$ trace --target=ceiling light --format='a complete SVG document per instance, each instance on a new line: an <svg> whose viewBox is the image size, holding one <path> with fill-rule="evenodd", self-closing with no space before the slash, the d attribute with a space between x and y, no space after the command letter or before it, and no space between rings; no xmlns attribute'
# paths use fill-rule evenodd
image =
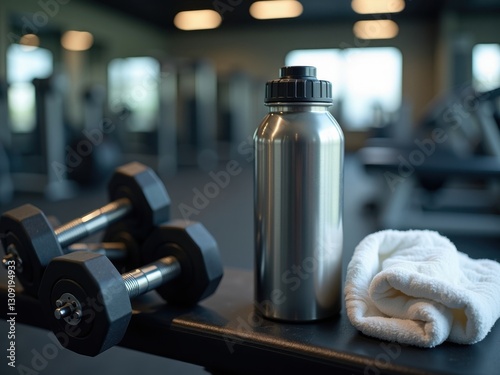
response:
<svg viewBox="0 0 500 375"><path fill-rule="evenodd" d="M269 19L288 18L292 18L297 17L301 15L303 11L303 6L299 1L293 0L269 0L265 1L257 1L252 4L250 8L250 13L254 18L259 19Z"/></svg>
<svg viewBox="0 0 500 375"><path fill-rule="evenodd" d="M404 0L352 0L351 6L354 11L359 14L369 14L392 13L396 13L400 12L405 8L405 4Z"/></svg>
<svg viewBox="0 0 500 375"><path fill-rule="evenodd" d="M397 35L399 31L399 27L394 21L390 20L370 20L368 21L359 21L354 24L353 31L356 37L360 39L388 39L393 38Z"/></svg>
<svg viewBox="0 0 500 375"><path fill-rule="evenodd" d="M64 48L71 51L84 51L89 49L93 44L93 37L91 33L84 31L78 31L72 30L64 33L61 39L61 43Z"/></svg>
<svg viewBox="0 0 500 375"><path fill-rule="evenodd" d="M213 29L218 27L222 23L222 18L219 13L213 10L207 9L202 10L184 11L177 13L174 19L174 23L176 27L182 30L192 30Z"/></svg>
<svg viewBox="0 0 500 375"><path fill-rule="evenodd" d="M28 49L33 49L37 48L40 44L40 41L38 36L34 34L25 34L20 38L19 43L20 44L24 46Z"/></svg>

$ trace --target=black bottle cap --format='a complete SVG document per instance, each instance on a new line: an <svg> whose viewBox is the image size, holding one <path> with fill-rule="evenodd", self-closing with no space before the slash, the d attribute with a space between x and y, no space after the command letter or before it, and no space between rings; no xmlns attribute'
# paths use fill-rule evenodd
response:
<svg viewBox="0 0 500 375"><path fill-rule="evenodd" d="M265 103L295 103L299 102L314 103L312 102L332 104L332 87L331 82L316 79L316 68L312 66L285 66L280 69L280 78L266 82Z"/></svg>

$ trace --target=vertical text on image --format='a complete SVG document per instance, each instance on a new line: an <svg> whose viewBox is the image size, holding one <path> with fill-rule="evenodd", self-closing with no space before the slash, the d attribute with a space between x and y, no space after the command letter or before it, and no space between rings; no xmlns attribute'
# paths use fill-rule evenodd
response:
<svg viewBox="0 0 500 375"><path fill-rule="evenodd" d="M8 324L8 330L7 337L8 341L7 356L8 361L7 364L12 367L16 367L16 314L17 316L16 307L16 272L15 274L16 266L16 261L12 259L5 262L5 265L7 269L7 275L8 279L7 284L7 313L6 320Z"/></svg>

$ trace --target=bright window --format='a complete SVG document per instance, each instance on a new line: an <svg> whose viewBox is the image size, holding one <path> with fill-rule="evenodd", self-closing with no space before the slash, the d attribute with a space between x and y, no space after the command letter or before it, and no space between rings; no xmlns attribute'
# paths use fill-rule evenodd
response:
<svg viewBox="0 0 500 375"><path fill-rule="evenodd" d="M318 78L330 80L334 89L334 100L342 101L341 110L342 125L351 129L365 129L373 124L375 109L380 109L386 112L393 112L398 110L401 104L402 96L402 53L394 47L381 47L379 48L357 48L347 49L301 50L291 51L286 57L286 65L310 65L317 66Z"/></svg>
<svg viewBox="0 0 500 375"><path fill-rule="evenodd" d="M500 87L500 44L479 44L474 46L473 51L473 84L475 90L482 91L488 91Z"/></svg>
<svg viewBox="0 0 500 375"><path fill-rule="evenodd" d="M286 55L286 65L304 66L305 65L315 66L317 70L317 75L318 79L332 81L332 95L335 100L339 98L341 94L341 88L343 64L343 58L341 50L330 49L312 50L304 49L306 50L295 50Z"/></svg>
<svg viewBox="0 0 500 375"><path fill-rule="evenodd" d="M157 125L156 124L159 107L159 88L158 83L160 79L160 64L156 59L149 57L136 57L132 58L116 59L111 61L108 67L109 103L111 110L115 112L125 110L130 112L127 118L127 126L129 131L149 131L154 129Z"/></svg>
<svg viewBox="0 0 500 375"><path fill-rule="evenodd" d="M36 125L35 89L32 80L36 78L47 78L53 73L53 58L52 54L49 50L42 48L25 46L16 44L13 44L8 47L7 54L7 80L9 84L8 95L9 115L12 132L32 132Z"/></svg>

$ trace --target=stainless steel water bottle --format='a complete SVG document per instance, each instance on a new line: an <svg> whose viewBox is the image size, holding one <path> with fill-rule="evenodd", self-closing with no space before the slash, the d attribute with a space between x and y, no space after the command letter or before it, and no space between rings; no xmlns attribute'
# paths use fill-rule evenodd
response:
<svg viewBox="0 0 500 375"><path fill-rule="evenodd" d="M265 103L270 110L254 134L255 157L254 176L255 274L255 299L257 309L267 318L291 321L309 321L330 317L340 312L341 298L341 278L343 233L342 224L344 139L341 128L327 109L332 103L332 88L330 82L316 79L316 67L306 66L291 66L280 68L280 78L266 83Z"/></svg>

